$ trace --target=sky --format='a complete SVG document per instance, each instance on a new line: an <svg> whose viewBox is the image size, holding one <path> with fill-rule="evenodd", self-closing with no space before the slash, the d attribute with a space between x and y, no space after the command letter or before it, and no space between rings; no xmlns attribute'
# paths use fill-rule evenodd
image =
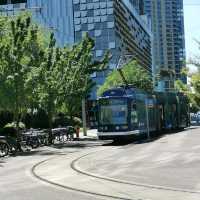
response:
<svg viewBox="0 0 200 200"><path fill-rule="evenodd" d="M196 55L200 54L200 50L198 50L198 46L196 42L195 43L195 39L200 41L200 0L183 0L184 4L184 11L185 27L185 31L186 49L186 54L187 60L195 56Z"/></svg>

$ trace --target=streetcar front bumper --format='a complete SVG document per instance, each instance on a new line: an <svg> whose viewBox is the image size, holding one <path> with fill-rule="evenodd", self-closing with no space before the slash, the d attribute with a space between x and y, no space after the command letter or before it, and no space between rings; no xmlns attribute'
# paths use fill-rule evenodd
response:
<svg viewBox="0 0 200 200"><path fill-rule="evenodd" d="M140 134L140 131L138 130L135 130L131 131L126 131L110 132L98 132L97 134L99 138L99 139L108 140L118 138L122 138L136 136Z"/></svg>

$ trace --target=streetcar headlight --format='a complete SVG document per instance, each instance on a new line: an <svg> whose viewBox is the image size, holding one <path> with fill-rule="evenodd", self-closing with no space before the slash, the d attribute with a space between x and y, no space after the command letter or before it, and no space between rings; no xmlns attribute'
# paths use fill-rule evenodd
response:
<svg viewBox="0 0 200 200"><path fill-rule="evenodd" d="M121 129L125 130L129 128L128 127L127 125L123 125L122 127L121 125Z"/></svg>
<svg viewBox="0 0 200 200"><path fill-rule="evenodd" d="M108 129L107 125L106 127L105 125L104 130L107 131Z"/></svg>
<svg viewBox="0 0 200 200"><path fill-rule="evenodd" d="M118 126L116 126L116 130L119 130L121 128Z"/></svg>

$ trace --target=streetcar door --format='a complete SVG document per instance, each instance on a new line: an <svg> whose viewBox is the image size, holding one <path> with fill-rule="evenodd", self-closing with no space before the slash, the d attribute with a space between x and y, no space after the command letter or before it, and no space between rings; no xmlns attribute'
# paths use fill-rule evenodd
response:
<svg viewBox="0 0 200 200"><path fill-rule="evenodd" d="M131 130L139 129L138 128L138 115L136 107L136 103L135 102L131 102L131 111L130 116Z"/></svg>
<svg viewBox="0 0 200 200"><path fill-rule="evenodd" d="M164 127L165 122L164 121L164 107L162 104L158 106L158 111L159 121L159 125L158 129L159 131L163 129Z"/></svg>

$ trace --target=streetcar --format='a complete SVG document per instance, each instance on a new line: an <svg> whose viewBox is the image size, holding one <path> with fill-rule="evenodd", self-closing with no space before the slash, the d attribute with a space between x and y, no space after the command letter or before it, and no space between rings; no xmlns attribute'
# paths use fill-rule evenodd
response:
<svg viewBox="0 0 200 200"><path fill-rule="evenodd" d="M104 92L98 100L98 138L104 140L109 139L118 140L122 138L131 138L153 132L157 133L163 130L184 129L190 125L189 108L189 102L186 96L181 93L171 92L157 92L150 94L138 89L131 86L121 86L116 88L110 89Z"/></svg>

